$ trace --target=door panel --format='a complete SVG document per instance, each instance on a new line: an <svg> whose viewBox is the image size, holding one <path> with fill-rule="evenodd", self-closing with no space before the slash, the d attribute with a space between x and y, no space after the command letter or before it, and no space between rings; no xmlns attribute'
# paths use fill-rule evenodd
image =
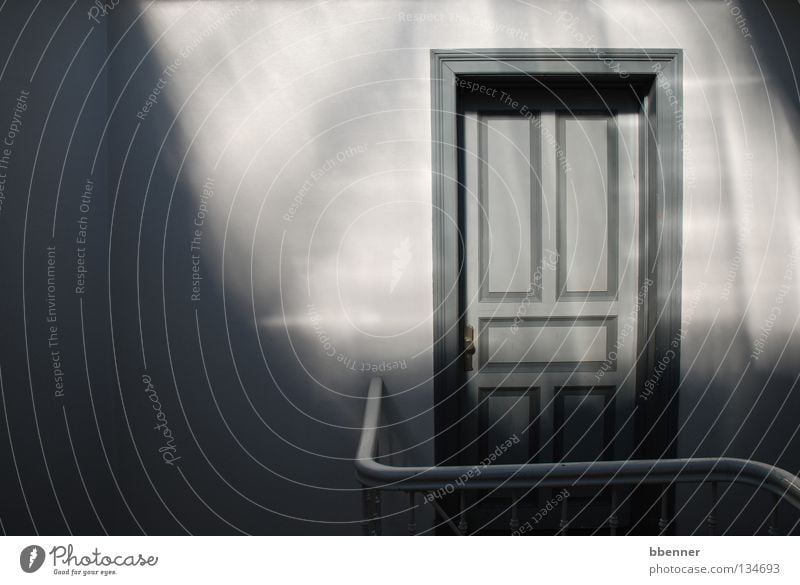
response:
<svg viewBox="0 0 800 585"><path fill-rule="evenodd" d="M554 441L554 456L557 461L596 461L610 458L610 447L615 427L613 402L616 388L612 386L572 386L555 389L554 424L556 431Z"/></svg>
<svg viewBox="0 0 800 585"><path fill-rule="evenodd" d="M616 292L617 192L616 167L615 145L617 132L613 116L605 114L589 115L577 113L557 116L559 141L564 151L564 164L559 166L558 182L559 194L558 208L559 252L558 270L560 298L614 298Z"/></svg>
<svg viewBox="0 0 800 585"><path fill-rule="evenodd" d="M534 224L537 220L531 214L535 206L530 195L535 179L532 175L530 161L531 153L537 150L531 146L532 136L529 124L518 116L493 116L486 118L478 130L481 134L479 145L484 150L482 158L484 162L481 177L483 184L479 191L480 206L486 211L481 215L480 238L481 242L480 259L481 273L486 276L480 280L481 300L493 300L508 301L524 298L537 264L538 255L532 248L532 235L538 232ZM490 165L494 172L485 171Z"/></svg>
<svg viewBox="0 0 800 585"><path fill-rule="evenodd" d="M474 369L465 373L465 401L460 436L473 463L515 434L521 441L507 462L581 461L629 457L632 451L635 372L638 282L639 114L634 97L618 89L594 98L583 96L569 104L549 98L527 100L528 116L473 99L463 110L463 267L463 325L475 327ZM582 515L587 523L602 522L603 513ZM599 497L592 506L607 506L607 498Z"/></svg>
<svg viewBox="0 0 800 585"><path fill-rule="evenodd" d="M493 318L479 318L481 338L480 355L481 372L498 371L502 372L585 371L596 371L606 358L614 341L616 326L614 318L572 317L551 317L539 318L533 317Z"/></svg>
<svg viewBox="0 0 800 585"><path fill-rule="evenodd" d="M502 388L481 388L480 426L488 430L481 439L481 458L486 457L496 446L504 443L508 437L516 434L520 441L499 456L497 462L501 464L521 464L536 458L539 441L537 427L529 422L537 419L540 402L538 388L525 388L506 387ZM489 420L494 424L489 427Z"/></svg>

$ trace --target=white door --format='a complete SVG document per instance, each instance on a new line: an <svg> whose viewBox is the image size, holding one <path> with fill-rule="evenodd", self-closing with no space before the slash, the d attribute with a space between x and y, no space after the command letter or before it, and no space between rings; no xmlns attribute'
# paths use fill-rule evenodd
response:
<svg viewBox="0 0 800 585"><path fill-rule="evenodd" d="M638 309L642 286L638 275L639 255L639 111L635 97L622 91L571 90L554 96L546 91L524 93L510 88L513 101L486 97L465 99L460 137L463 145L463 323L466 351L474 343L475 355L464 354L465 394L461 443L470 446L471 457L480 461L512 438L512 447L499 450L498 463L586 461L627 458L632 451ZM569 499L574 512L584 498L587 506L592 494L580 492Z"/></svg>

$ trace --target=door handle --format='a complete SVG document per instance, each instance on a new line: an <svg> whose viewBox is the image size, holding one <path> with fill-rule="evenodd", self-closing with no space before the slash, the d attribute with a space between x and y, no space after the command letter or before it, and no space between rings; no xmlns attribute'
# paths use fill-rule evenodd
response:
<svg viewBox="0 0 800 585"><path fill-rule="evenodd" d="M464 367L465 371L473 371L473 356L476 352L476 348L474 342L474 328L470 325L465 325L464 330Z"/></svg>

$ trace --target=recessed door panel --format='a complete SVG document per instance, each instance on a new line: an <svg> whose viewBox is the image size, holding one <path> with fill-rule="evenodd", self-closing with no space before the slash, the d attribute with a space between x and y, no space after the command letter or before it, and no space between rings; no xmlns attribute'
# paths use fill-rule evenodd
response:
<svg viewBox="0 0 800 585"><path fill-rule="evenodd" d="M528 120L521 116L496 115L481 115L478 123L479 189L469 197L477 197L481 213L479 228L481 273L484 277L480 283L481 299L503 302L517 302L527 294L539 262L540 248L534 234L539 233L539 205L536 163L538 159L538 137Z"/></svg>
<svg viewBox="0 0 800 585"><path fill-rule="evenodd" d="M563 387L556 390L555 397L554 423L555 431L555 457L560 461L595 461L609 458L615 429L613 400L616 388L611 386L593 387Z"/></svg>
<svg viewBox="0 0 800 585"><path fill-rule="evenodd" d="M482 371L594 371L606 359L616 334L616 318L572 317L555 317L545 318L525 317L521 318L499 318L481 319L480 331L483 342L479 354Z"/></svg>
<svg viewBox="0 0 800 585"><path fill-rule="evenodd" d="M617 288L617 168L615 115L610 112L598 114L564 113L557 117L558 133L564 154L564 164L559 166L558 187L559 191L558 214L559 246L559 293L561 297L613 298Z"/></svg>
<svg viewBox="0 0 800 585"><path fill-rule="evenodd" d="M536 422L540 406L538 388L531 388L506 387L504 388L481 388L482 403L480 413L481 460L486 460L493 452L497 463L518 464L533 460L538 447L538 430Z"/></svg>

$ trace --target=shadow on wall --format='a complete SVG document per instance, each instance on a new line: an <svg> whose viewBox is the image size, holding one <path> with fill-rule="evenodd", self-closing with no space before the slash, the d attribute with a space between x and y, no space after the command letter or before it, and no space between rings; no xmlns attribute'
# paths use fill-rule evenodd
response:
<svg viewBox="0 0 800 585"><path fill-rule="evenodd" d="M129 424L120 451L127 481L153 485L136 493L134 509L146 509L156 532L359 533L360 495L352 467L369 377L381 371L416 402L429 384L429 358L413 356L415 347L429 341L428 305L419 303L429 289L416 279L430 263L426 227L414 225L430 216L429 204L396 190L404 175L374 141L386 115L349 103L374 97L351 89L363 81L339 68L335 82L342 87L303 111L305 93L315 93L316 77L296 83L270 70L262 46L249 52L239 31L243 22L257 17L256 7L208 3L212 9L186 2L154 7L128 30L138 13L134 7L116 8L111 39L123 39L112 60L109 103L120 100L111 120L110 177L121 177L113 221L111 277L115 348L125 404L117 415ZM164 438L151 431L154 413L141 388L145 373L154 386L177 449L165 450ZM398 429L401 438L431 437L425 418L419 416ZM310 179L307 195L287 222L290 199ZM418 232L405 244L399 224ZM413 403L399 408L416 415L421 409ZM324 209L316 199L331 201Z"/></svg>

